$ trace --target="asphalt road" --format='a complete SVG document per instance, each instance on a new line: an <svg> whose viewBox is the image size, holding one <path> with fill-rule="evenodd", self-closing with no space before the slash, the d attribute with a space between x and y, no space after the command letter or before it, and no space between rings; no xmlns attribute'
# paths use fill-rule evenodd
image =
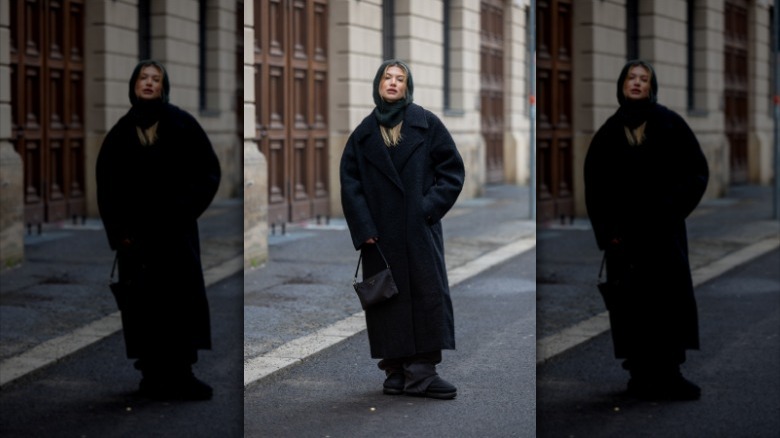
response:
<svg viewBox="0 0 780 438"><path fill-rule="evenodd" d="M630 398L624 394L627 374L613 356L610 332L605 333L566 352L537 367L538 437L686 437L773 438L780 437L780 305L780 251L774 250L748 263L737 267L697 288L696 293L699 308L701 351L688 353L688 362L682 367L684 375L702 387L702 399L694 402L647 402Z"/></svg>
<svg viewBox="0 0 780 438"><path fill-rule="evenodd" d="M136 392L140 375L126 358L121 331L73 354L60 362L27 375L3 387L0 391L0 435L4 437L74 437L78 438L109 437L243 437L243 367L242 338L238 335L243 329L243 273L239 272L207 288L211 311L213 350L200 352L200 361L194 366L195 375L212 385L215 391L213 400L206 402L157 402L140 397Z"/></svg>
<svg viewBox="0 0 780 438"><path fill-rule="evenodd" d="M247 387L244 399L244 432L246 437L362 437L371 436L534 437L536 433L535 384L535 251L530 250L455 286L452 291L455 314L457 351L446 351L438 373L458 387L458 398L448 401L382 395L381 388L384 376L370 357L366 334L362 332L337 345L308 358L298 365L284 369Z"/></svg>

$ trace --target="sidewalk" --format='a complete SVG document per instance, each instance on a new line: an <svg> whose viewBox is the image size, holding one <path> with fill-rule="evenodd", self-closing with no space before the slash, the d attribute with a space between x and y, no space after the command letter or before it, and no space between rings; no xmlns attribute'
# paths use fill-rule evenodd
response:
<svg viewBox="0 0 780 438"><path fill-rule="evenodd" d="M352 245L344 220L331 220L329 224L303 223L288 227L285 236L272 236L269 240L269 262L261 267L244 273L244 334L245 386L352 336L365 329L364 317L351 285L358 257ZM479 198L459 201L442 221L445 241L445 257L451 286L485 269L533 247L535 243L535 221L529 220L528 187L492 186Z"/></svg>
<svg viewBox="0 0 780 438"><path fill-rule="evenodd" d="M552 225L539 229L537 251L537 328L538 340L537 363L542 362L608 329L608 321L603 302L596 286L602 254L596 246L595 240L588 219L578 219L571 225ZM687 220L689 253L695 287L725 271L775 248L780 244L780 222L772 218L772 187L750 186L734 186L727 197L703 201Z"/></svg>
<svg viewBox="0 0 780 438"><path fill-rule="evenodd" d="M113 257L113 253L108 246L101 222L97 219L91 219L81 226L68 223L48 224L40 235L30 235L25 238L25 260L22 266L0 272L0 385L70 354L120 329L121 325L115 302L108 286ZM203 266L207 285L240 271L243 266L243 208L241 200L233 199L215 202L199 220Z"/></svg>

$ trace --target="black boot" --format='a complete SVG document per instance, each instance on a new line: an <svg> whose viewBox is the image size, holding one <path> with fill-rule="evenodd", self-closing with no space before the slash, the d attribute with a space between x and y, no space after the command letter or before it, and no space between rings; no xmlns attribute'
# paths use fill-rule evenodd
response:
<svg viewBox="0 0 780 438"><path fill-rule="evenodd" d="M387 395L398 395L403 394L405 383L405 376L403 372L392 372L387 374L387 377L383 385L383 393Z"/></svg>
<svg viewBox="0 0 780 438"><path fill-rule="evenodd" d="M631 376L627 386L628 394L644 400L666 400L675 401L698 400L701 395L701 389L695 384L684 378L679 370L679 365L658 365L651 367L632 366L630 370Z"/></svg>
<svg viewBox="0 0 780 438"><path fill-rule="evenodd" d="M189 373L184 374L177 378L174 387L177 398L184 400L202 401L203 400L211 400L213 395L213 390L211 386L196 378L190 370Z"/></svg>
<svg viewBox="0 0 780 438"><path fill-rule="evenodd" d="M143 395L155 400L191 400L195 401L212 399L213 393L213 389L207 384L196 378L192 372L190 364L186 366L168 367L150 367L148 366L143 369L143 377L139 385L139 392Z"/></svg>

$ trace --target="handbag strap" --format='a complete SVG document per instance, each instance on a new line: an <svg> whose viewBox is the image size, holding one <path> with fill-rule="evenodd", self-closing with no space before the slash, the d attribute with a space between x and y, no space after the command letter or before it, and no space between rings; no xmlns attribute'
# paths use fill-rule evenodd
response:
<svg viewBox="0 0 780 438"><path fill-rule="evenodd" d="M354 275L353 284L357 284L357 278L359 270L361 265L362 257L362 252L361 250L357 265L356 270ZM376 242L375 244L374 244L383 260L387 268L389 269L389 264L386 259L379 246Z"/></svg>
<svg viewBox="0 0 780 438"><path fill-rule="evenodd" d="M111 272L110 280L113 282L113 280L115 272L117 266L118 258L118 250L115 255Z"/></svg>
<svg viewBox="0 0 780 438"><path fill-rule="evenodd" d="M601 281L603 272L605 267L606 259L606 251L604 251L604 254L602 258L601 266L599 272L598 278L599 282Z"/></svg>

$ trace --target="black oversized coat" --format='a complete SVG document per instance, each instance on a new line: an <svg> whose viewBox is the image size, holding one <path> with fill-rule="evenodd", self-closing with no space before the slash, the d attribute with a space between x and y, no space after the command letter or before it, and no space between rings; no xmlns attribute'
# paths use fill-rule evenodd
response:
<svg viewBox="0 0 780 438"><path fill-rule="evenodd" d="M122 117L106 136L97 159L97 188L99 209L111 249L119 251L120 280L130 282L137 297L135 305L123 316L127 353L130 358L147 357L179 351L183 353L210 348L210 319L201 263L197 219L209 205L216 193L220 179L219 163L207 135L191 115L172 105L166 104L157 129L158 141L150 146L141 146L130 114ZM125 239L132 241L129 246L120 243Z"/></svg>
<svg viewBox="0 0 780 438"><path fill-rule="evenodd" d="M681 116L660 105L655 105L649 114L645 130L646 140L642 145L629 146L618 114L611 116L593 138L585 160L585 189L587 209L599 248L606 251L609 282L620 284L620 291L627 299L622 307L611 310L612 331L616 357L621 358L640 356L649 353L674 354L699 347L697 311L690 271L685 220L704 195L708 179L708 166L696 138ZM621 242L616 245L609 243L617 238Z"/></svg>
<svg viewBox="0 0 780 438"><path fill-rule="evenodd" d="M381 137L379 125L373 113L366 117L350 136L342 156L340 169L342 206L355 248L364 251L364 279L383 268L373 245L363 245L368 238L378 237L378 244L387 258L399 290L398 296L365 311L372 358L397 358L446 349L455 349L453 313L445 265L441 219L456 201L464 181L464 165L450 134L440 120L432 113L412 103L407 108L402 128L402 140L391 156Z"/></svg>

